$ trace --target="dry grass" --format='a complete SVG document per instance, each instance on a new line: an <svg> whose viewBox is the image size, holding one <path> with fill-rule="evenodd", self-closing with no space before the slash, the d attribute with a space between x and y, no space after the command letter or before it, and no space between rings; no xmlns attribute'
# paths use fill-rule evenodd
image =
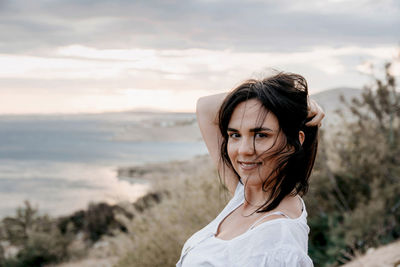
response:
<svg viewBox="0 0 400 267"><path fill-rule="evenodd" d="M116 266L120 267L131 266L174 266L179 258L183 244L193 233L201 228L213 219L225 205L229 199L229 194L222 187L219 181L218 176L208 157L202 156L186 162L173 162L169 164L169 171L161 173L154 172L153 180L155 181L153 191L158 192L163 191L167 192L161 203L140 213L135 212L136 216L132 221L122 218L130 232L129 236L121 237L113 246L115 252L123 257Z"/></svg>

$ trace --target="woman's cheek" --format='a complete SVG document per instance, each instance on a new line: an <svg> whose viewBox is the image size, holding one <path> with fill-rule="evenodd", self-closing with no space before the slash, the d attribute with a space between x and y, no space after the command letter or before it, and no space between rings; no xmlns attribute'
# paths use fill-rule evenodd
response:
<svg viewBox="0 0 400 267"><path fill-rule="evenodd" d="M230 141L228 141L227 150L228 155L232 163L234 164L236 156L237 156L237 142L234 142L234 140Z"/></svg>
<svg viewBox="0 0 400 267"><path fill-rule="evenodd" d="M257 142L255 146L257 155L262 155L260 154L266 153L272 149L273 145L273 141L269 140L262 140L258 142Z"/></svg>

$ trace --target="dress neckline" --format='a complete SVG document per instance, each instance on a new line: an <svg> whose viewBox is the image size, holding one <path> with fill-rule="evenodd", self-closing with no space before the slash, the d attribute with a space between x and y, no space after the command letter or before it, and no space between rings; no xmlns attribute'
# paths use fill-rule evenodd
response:
<svg viewBox="0 0 400 267"><path fill-rule="evenodd" d="M287 216L286 218L278 218L259 223L253 227L253 225L248 229L244 232L230 239L222 239L216 236L216 235L221 224L224 220L242 205L244 204L244 199L239 203L235 205L233 209L218 221L212 232L212 238L218 241L225 242L229 242L234 240L239 239L256 229L260 228L263 226L273 224L279 222L295 222L300 220L304 217L306 213L305 204L302 198L298 195L296 196L300 199L302 206L302 213L296 218L291 218Z"/></svg>

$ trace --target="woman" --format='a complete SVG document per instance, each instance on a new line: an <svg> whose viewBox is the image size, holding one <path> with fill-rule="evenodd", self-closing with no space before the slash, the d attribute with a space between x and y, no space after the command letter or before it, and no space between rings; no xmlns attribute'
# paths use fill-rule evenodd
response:
<svg viewBox="0 0 400 267"><path fill-rule="evenodd" d="M210 154L228 190L232 193L233 197L220 214L209 224L190 238L185 244L177 266L313 266L311 259L307 256L308 230L306 219L307 214L304 203L300 196L306 193L308 186L308 179L313 166L317 148L317 137L318 127L324 115L320 107L314 101L308 101L308 90L306 80L298 74L279 73L262 81L250 80L242 84L227 95L223 94L210 96L199 99L197 106L197 116L201 132Z"/></svg>

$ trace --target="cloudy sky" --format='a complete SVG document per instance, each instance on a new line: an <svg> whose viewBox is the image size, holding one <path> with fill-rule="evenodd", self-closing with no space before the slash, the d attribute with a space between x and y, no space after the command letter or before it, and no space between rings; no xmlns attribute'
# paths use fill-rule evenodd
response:
<svg viewBox="0 0 400 267"><path fill-rule="evenodd" d="M196 99L202 95L226 91L248 78L265 76L273 69L295 72L304 75L309 83L311 93L342 86L358 88L370 80L365 73L371 72L371 65L376 66L375 71L386 61L392 60L399 53L400 35L400 0L264 0L181 0L113 0L37 0L33 1L11 0L0 0L0 114L13 113L68 113L113 111L133 109L155 109L181 111L193 111ZM398 65L392 69L396 74L400 71Z"/></svg>

